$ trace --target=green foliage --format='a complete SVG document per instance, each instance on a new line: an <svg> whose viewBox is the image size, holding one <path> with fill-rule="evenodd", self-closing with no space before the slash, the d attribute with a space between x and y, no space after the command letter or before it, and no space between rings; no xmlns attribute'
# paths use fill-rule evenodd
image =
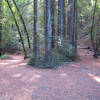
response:
<svg viewBox="0 0 100 100"><path fill-rule="evenodd" d="M16 53L21 51L22 49L21 48L21 44L17 41L11 41L13 42L9 42L6 46L6 51L10 52L11 53Z"/></svg>
<svg viewBox="0 0 100 100"><path fill-rule="evenodd" d="M19 39L21 37L19 37L17 29L15 23L14 19L10 10L6 1L7 0L2 0L2 6L3 4L2 9L3 9L2 18L2 41L3 41L0 47L4 48L2 49L8 51L9 51L13 53L16 53L18 51L19 53L19 49L20 51L22 47L21 42ZM30 0L17 0L17 1L15 0L17 4L20 11L24 18L26 26L27 26L29 32L28 32L29 34L31 38L32 36L30 34L32 34L33 28L32 30L33 25L32 27L33 14L31 14L32 12L32 4ZM13 0L9 0L14 13L20 28L21 33L24 40L25 46L27 48L28 48L27 44L26 33L25 34L24 29L21 21L18 15L17 9L16 8L12 1ZM32 37L31 39L30 37L31 43L32 41ZM31 9L28 7L31 6ZM31 21L29 21L30 19ZM31 24L29 23L31 22Z"/></svg>
<svg viewBox="0 0 100 100"><path fill-rule="evenodd" d="M63 42L62 46L58 48L60 49L59 50L53 49L51 51L48 61L45 61L47 60L43 57L45 56L41 56L41 57L36 59L33 57L30 59L29 64L29 65L34 66L38 68L56 68L60 65L66 63L64 62L75 61L77 58L77 54L74 53L74 49L73 46L69 45L67 42Z"/></svg>
<svg viewBox="0 0 100 100"><path fill-rule="evenodd" d="M78 56L75 51L75 48L69 43L65 40L61 43L63 43L61 47L62 53L61 55L63 60L68 61L75 61L76 60Z"/></svg>
<svg viewBox="0 0 100 100"><path fill-rule="evenodd" d="M78 22L82 22L82 26L81 27L79 26L81 28L78 28L78 33L79 31L78 35L79 33L79 37L80 41L82 39L86 40L83 42L81 42L81 45L86 45L92 48L91 37L91 29L93 20L94 12L95 0L89 0L83 1L85 0L81 1L83 0L79 0L79 15L82 16L82 20L80 16L80 21ZM99 31L100 27L99 28L100 24L100 21L99 23L100 17L99 19L100 13L100 0L97 0L96 10L95 15L93 29L93 34L94 48L97 49L96 46L99 48L99 44L100 34L99 36L100 33L100 29Z"/></svg>
<svg viewBox="0 0 100 100"><path fill-rule="evenodd" d="M0 47L3 51L3 52L16 53L20 52L22 49L21 50L21 45L18 40L11 40L13 41L8 41L10 42L6 41L1 43L0 46Z"/></svg>
<svg viewBox="0 0 100 100"><path fill-rule="evenodd" d="M31 58L29 62L29 65L35 66L39 68L56 68L57 66L58 65L62 63L62 62L59 52L58 54L56 50L52 50L51 53L50 57L49 58L47 62L43 56L36 60L33 59L35 58Z"/></svg>
<svg viewBox="0 0 100 100"><path fill-rule="evenodd" d="M6 54L3 55L2 56L1 54L0 59L4 60L5 59L9 59L10 57L10 55Z"/></svg>

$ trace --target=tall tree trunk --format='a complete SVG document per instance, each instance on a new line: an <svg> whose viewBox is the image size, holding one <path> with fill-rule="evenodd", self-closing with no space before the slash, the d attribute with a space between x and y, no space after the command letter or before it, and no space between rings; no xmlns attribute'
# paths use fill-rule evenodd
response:
<svg viewBox="0 0 100 100"><path fill-rule="evenodd" d="M23 49L23 51L26 59L27 56L26 50L24 44L24 43L20 30L19 26L16 19L12 9L10 4L8 0L6 0L10 10L12 14L17 28L19 36L20 36L21 42Z"/></svg>
<svg viewBox="0 0 100 100"><path fill-rule="evenodd" d="M55 0L51 0L51 15L52 27L52 45L51 43L52 48L55 48Z"/></svg>
<svg viewBox="0 0 100 100"><path fill-rule="evenodd" d="M16 7L21 20L24 27L24 32L26 33L28 44L29 48L31 48L31 44L30 41L29 36L26 25L25 24L22 14L21 14L19 9L15 1L16 0L13 0L13 2Z"/></svg>
<svg viewBox="0 0 100 100"><path fill-rule="evenodd" d="M52 34L52 29L51 16L51 0L46 0L46 27L45 40L45 57L46 61L48 61L50 56L51 48Z"/></svg>
<svg viewBox="0 0 100 100"><path fill-rule="evenodd" d="M63 0L63 14L64 26L64 37L66 37L66 8L65 4L66 4L65 0Z"/></svg>
<svg viewBox="0 0 100 100"><path fill-rule="evenodd" d="M58 33L60 37L61 41L65 38L65 0L58 0Z"/></svg>
<svg viewBox="0 0 100 100"><path fill-rule="evenodd" d="M73 28L72 25L73 27L73 19L72 21L73 17L73 0L68 0L68 8L67 21L67 33L70 44L72 44L73 30L72 32Z"/></svg>
<svg viewBox="0 0 100 100"><path fill-rule="evenodd" d="M2 0L0 0L0 57L2 54Z"/></svg>
<svg viewBox="0 0 100 100"><path fill-rule="evenodd" d="M38 39L37 35L38 37L37 32L37 0L34 0L33 4L34 2L34 27L33 38L34 36L33 45L34 43L33 47L34 59L35 57L34 61L35 60L37 59L37 55L38 47L37 48L38 43Z"/></svg>
<svg viewBox="0 0 100 100"><path fill-rule="evenodd" d="M73 14L73 35L72 42L73 40L72 45L73 45L75 54L77 54L77 21L78 23L77 18L78 14L77 5L77 0L74 0L73 5L74 5Z"/></svg>
<svg viewBox="0 0 100 100"><path fill-rule="evenodd" d="M67 28L67 32L70 44L74 47L74 51L76 55L77 52L77 22L78 24L77 18L78 14L77 7L77 0L68 0L68 19Z"/></svg>
<svg viewBox="0 0 100 100"><path fill-rule="evenodd" d="M95 16L97 3L97 0L95 0L94 12L93 13L92 23L91 32L90 31L91 35L91 40L94 52L94 56L96 53L95 46L93 34L93 30L95 21Z"/></svg>

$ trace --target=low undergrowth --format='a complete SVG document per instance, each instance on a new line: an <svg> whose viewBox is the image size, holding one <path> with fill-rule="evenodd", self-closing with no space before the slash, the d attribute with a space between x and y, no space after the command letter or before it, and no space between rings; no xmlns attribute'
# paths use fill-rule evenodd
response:
<svg viewBox="0 0 100 100"><path fill-rule="evenodd" d="M48 60L46 60L44 56L38 57L40 58L35 59L34 56L30 59L29 64L29 65L34 66L40 68L56 68L60 65L66 63L64 62L68 62L75 61L77 58L78 57L77 54L74 53L74 49L71 45L67 44L64 45L59 48L59 50L55 49L52 49Z"/></svg>
<svg viewBox="0 0 100 100"><path fill-rule="evenodd" d="M4 54L0 56L0 59L4 60L5 59L10 59L10 55L6 54Z"/></svg>

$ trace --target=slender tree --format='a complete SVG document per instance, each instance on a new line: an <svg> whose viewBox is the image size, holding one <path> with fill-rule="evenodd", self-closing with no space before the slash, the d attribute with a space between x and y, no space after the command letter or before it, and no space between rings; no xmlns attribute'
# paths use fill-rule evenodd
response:
<svg viewBox="0 0 100 100"><path fill-rule="evenodd" d="M58 0L58 33L62 41L65 37L65 0Z"/></svg>
<svg viewBox="0 0 100 100"><path fill-rule="evenodd" d="M68 8L67 21L67 33L70 44L72 44L72 38L73 32L72 29L73 31L72 25L73 27L73 19L72 21L73 15L73 0L68 0Z"/></svg>
<svg viewBox="0 0 100 100"><path fill-rule="evenodd" d="M22 14L21 14L19 9L15 1L16 0L13 0L13 2L15 6L16 7L21 20L24 27L24 32L26 33L28 44L29 48L31 48L31 45L29 37L28 31L23 18Z"/></svg>
<svg viewBox="0 0 100 100"><path fill-rule="evenodd" d="M51 15L51 0L46 0L46 27L45 40L45 58L47 62L49 59L50 54L51 50L51 46L52 36L52 28Z"/></svg>
<svg viewBox="0 0 100 100"><path fill-rule="evenodd" d="M100 49L100 35L99 28L100 24L99 19L100 21L100 17L99 15L96 23L97 25L97 31L96 38L97 36L96 45L96 52L98 53Z"/></svg>
<svg viewBox="0 0 100 100"><path fill-rule="evenodd" d="M37 58L37 53L38 49L37 44L38 46L38 40L36 39L38 39L37 35L38 37L37 32L37 0L33 0L34 2L33 1L34 7L34 24L33 28L34 26L33 36L34 40L33 41L33 47L34 59L35 61Z"/></svg>
<svg viewBox="0 0 100 100"><path fill-rule="evenodd" d="M74 0L73 5L74 5L73 12L73 33L72 37L73 35L72 40L72 46L73 44L75 54L77 54L77 21L78 23L77 19L78 15L77 4L77 0Z"/></svg>
<svg viewBox="0 0 100 100"><path fill-rule="evenodd" d="M52 27L52 44L51 44L53 49L54 47L55 49L55 0L51 0L51 15Z"/></svg>
<svg viewBox="0 0 100 100"><path fill-rule="evenodd" d="M2 54L2 48L1 44L2 40L2 0L0 0L0 57Z"/></svg>
<svg viewBox="0 0 100 100"><path fill-rule="evenodd" d="M96 57L97 58L95 46L93 35L93 31L95 20L95 16L97 4L97 0L95 0L95 4L93 14L92 22L91 33L90 31L91 35L91 40L94 52L94 57Z"/></svg>
<svg viewBox="0 0 100 100"><path fill-rule="evenodd" d="M20 36L21 43L23 48L23 51L24 53L26 59L27 57L26 49L25 48L23 39L21 34L20 29L18 25L17 21L14 14L10 4L8 0L6 0L7 3L12 14L17 28L19 36Z"/></svg>

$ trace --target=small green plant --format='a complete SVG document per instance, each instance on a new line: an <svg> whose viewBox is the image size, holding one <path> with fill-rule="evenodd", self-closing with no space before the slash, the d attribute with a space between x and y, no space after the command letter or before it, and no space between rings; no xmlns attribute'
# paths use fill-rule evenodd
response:
<svg viewBox="0 0 100 100"><path fill-rule="evenodd" d="M5 59L9 59L10 57L10 55L6 54L3 55L2 56L1 54L0 59L4 60Z"/></svg>

